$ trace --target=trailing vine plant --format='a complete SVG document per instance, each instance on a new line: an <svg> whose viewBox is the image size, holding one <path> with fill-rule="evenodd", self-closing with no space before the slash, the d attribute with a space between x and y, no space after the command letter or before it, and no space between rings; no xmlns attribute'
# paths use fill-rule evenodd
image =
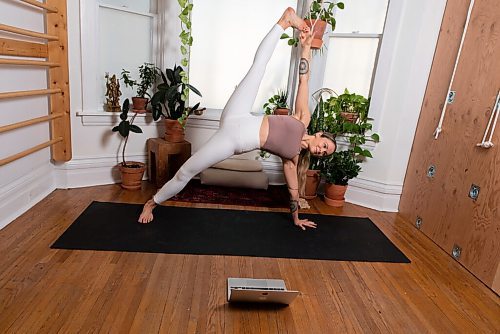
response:
<svg viewBox="0 0 500 334"><path fill-rule="evenodd" d="M181 22L181 32L179 35L181 42L180 48L182 56L181 64L185 69L180 72L181 82L185 85L183 90L181 93L181 100L185 102L188 100L189 92L189 77L186 71L189 65L189 47L192 46L193 40L191 33L191 13L193 8L193 4L188 1L190 0L177 0L181 8L181 12L178 16ZM189 115L189 108L185 108L181 117L178 119L181 124L185 124L185 120Z"/></svg>

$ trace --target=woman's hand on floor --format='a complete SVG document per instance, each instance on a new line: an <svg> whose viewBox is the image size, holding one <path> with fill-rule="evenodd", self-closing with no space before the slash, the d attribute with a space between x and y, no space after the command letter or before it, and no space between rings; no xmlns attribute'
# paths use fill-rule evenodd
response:
<svg viewBox="0 0 500 334"><path fill-rule="evenodd" d="M308 220L309 219L299 219L299 220L294 222L295 225L299 227L303 230L306 230L306 227L312 228L316 228L317 226L317 224L313 222Z"/></svg>

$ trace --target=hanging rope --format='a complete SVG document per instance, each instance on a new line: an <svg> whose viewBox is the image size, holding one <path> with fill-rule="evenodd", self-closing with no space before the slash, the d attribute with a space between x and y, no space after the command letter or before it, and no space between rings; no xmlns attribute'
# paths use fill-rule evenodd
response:
<svg viewBox="0 0 500 334"><path fill-rule="evenodd" d="M448 99L454 79L458 65L459 60L469 23L471 15L475 0L471 0L469 7L465 25L462 36L461 41L457 55L453 71L448 90L440 118L438 125L434 132L434 139L438 139L439 136L442 131L442 128L447 107L448 103Z"/></svg>
<svg viewBox="0 0 500 334"><path fill-rule="evenodd" d="M499 115L500 111L500 102L499 104L500 96L500 91L499 89L497 96L488 124L486 129L481 143L476 144L476 146L484 148L490 148L494 146L492 139L495 130ZM491 130L489 137L487 141L486 140L487 135L490 130L490 126L491 126ZM492 127L491 125L493 121L493 123Z"/></svg>

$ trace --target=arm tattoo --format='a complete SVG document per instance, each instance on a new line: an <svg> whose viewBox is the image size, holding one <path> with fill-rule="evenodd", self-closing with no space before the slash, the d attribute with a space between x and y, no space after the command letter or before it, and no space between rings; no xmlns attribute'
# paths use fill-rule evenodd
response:
<svg viewBox="0 0 500 334"><path fill-rule="evenodd" d="M303 58L300 59L299 68L299 75L303 75L308 73L309 71L309 63L307 59Z"/></svg>
<svg viewBox="0 0 500 334"><path fill-rule="evenodd" d="M290 210L292 214L296 211L298 210L298 201L296 200L290 200Z"/></svg>

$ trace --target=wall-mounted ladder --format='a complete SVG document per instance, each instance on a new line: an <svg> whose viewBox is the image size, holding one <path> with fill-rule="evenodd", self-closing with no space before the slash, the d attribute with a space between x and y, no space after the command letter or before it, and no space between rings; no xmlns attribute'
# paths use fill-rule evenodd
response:
<svg viewBox="0 0 500 334"><path fill-rule="evenodd" d="M29 42L14 38L0 38L0 66L38 66L47 68L47 89L4 92L0 92L0 99L15 99L24 97L45 95L50 97L49 115L28 120L0 127L0 134L5 132L43 122L48 122L50 127L50 140L8 157L0 159L0 166L4 165L47 147L51 147L51 157L53 161L62 162L71 160L71 140L68 59L66 5L66 0L48 0L41 2L34 0L18 0L21 4L37 7L43 16L46 25L44 33L24 29L0 23L0 30L14 36L18 35L40 39L41 43ZM30 60L22 58L38 58L41 60ZM7 58L2 56L13 56L17 58Z"/></svg>

